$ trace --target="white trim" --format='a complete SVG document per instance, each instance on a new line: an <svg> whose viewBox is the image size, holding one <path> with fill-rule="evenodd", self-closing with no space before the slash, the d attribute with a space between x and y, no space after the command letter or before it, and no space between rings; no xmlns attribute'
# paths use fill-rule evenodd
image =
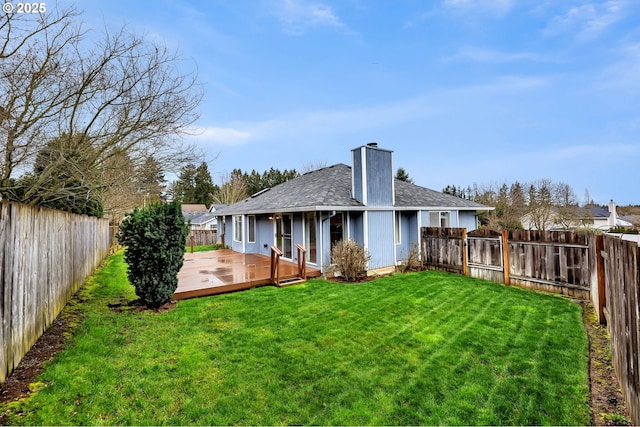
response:
<svg viewBox="0 0 640 427"><path fill-rule="evenodd" d="M395 198L395 176L394 169L395 171L394 164L393 151L390 152L391 162L391 179L392 199L392 206L395 206L396 203Z"/></svg>
<svg viewBox="0 0 640 427"><path fill-rule="evenodd" d="M244 214L237 214L232 216L232 223L233 229L232 238L233 242L240 243L244 242ZM238 227L238 221L240 221L239 229L240 233L240 236L237 235ZM243 245L243 251L244 249L244 243ZM240 237L240 239L237 238Z"/></svg>
<svg viewBox="0 0 640 427"><path fill-rule="evenodd" d="M402 233L401 218L402 220L400 213L402 211L394 211L393 216L394 214L394 242L395 246L403 245L402 244Z"/></svg>
<svg viewBox="0 0 640 427"><path fill-rule="evenodd" d="M449 211L455 210L462 211L490 211L495 209L495 207L463 207L441 206L370 206L349 206L330 205L326 206L310 206L290 208L286 208L286 212L293 213L313 211L341 211L345 212L350 211L388 211L392 210L409 211L414 211L418 210L427 211L432 211L436 210ZM237 213L226 213L220 216L246 215L247 214L255 215L266 214L273 214L273 209L268 210L253 210L249 212Z"/></svg>
<svg viewBox="0 0 640 427"><path fill-rule="evenodd" d="M366 210L363 215L363 244L364 248L368 251L369 247L369 236L368 217L368 213Z"/></svg>
<svg viewBox="0 0 640 427"><path fill-rule="evenodd" d="M368 211L364 211L363 216L363 246L366 252L369 253L369 237L368 216ZM368 271L370 261L368 261L367 264L367 269Z"/></svg>
<svg viewBox="0 0 640 427"><path fill-rule="evenodd" d="M418 259L422 260L421 255L422 255L421 247L422 249L421 240L421 233L420 231L422 227L422 211L418 211L417 216L417 239L419 250L418 255Z"/></svg>
<svg viewBox="0 0 640 427"><path fill-rule="evenodd" d="M343 226L346 230L346 238L347 240L351 238L351 231L350 226L351 222L350 219L350 215L348 211L343 217ZM344 234L343 236L343 240L345 238Z"/></svg>
<svg viewBox="0 0 640 427"><path fill-rule="evenodd" d="M368 203L368 186L367 177L366 154L367 148L361 149L361 159L362 165L361 169L362 177L362 202L365 207Z"/></svg>

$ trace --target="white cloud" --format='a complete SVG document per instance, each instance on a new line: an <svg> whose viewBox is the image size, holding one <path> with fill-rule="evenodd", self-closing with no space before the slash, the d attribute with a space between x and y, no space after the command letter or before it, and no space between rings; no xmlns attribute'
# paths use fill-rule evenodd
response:
<svg viewBox="0 0 640 427"><path fill-rule="evenodd" d="M637 95L640 88L640 81L637 76L640 76L640 43L629 45L621 48L619 60L606 67L599 76L599 82L596 87L607 90L612 89L621 89L630 94L635 92Z"/></svg>
<svg viewBox="0 0 640 427"><path fill-rule="evenodd" d="M252 136L250 132L245 130L242 130L230 127L207 127L203 128L199 128L193 129L191 133L193 139L201 143L223 145L240 145L250 140Z"/></svg>
<svg viewBox="0 0 640 427"><path fill-rule="evenodd" d="M313 28L326 27L343 30L348 30L348 28L334 12L331 7L319 2L308 2L305 0L278 0L274 5L273 12L283 26L283 30L288 34L293 35L300 35Z"/></svg>
<svg viewBox="0 0 640 427"><path fill-rule="evenodd" d="M575 34L578 41L585 42L598 38L611 26L624 17L624 13L628 2L627 0L612 0L602 3L590 2L571 8L564 14L554 17L543 31L543 34L547 36L555 36L566 33L571 33Z"/></svg>
<svg viewBox="0 0 640 427"><path fill-rule="evenodd" d="M548 154L552 158L556 160L567 159L575 159L583 157L587 157L595 159L604 159L619 156L624 156L636 154L639 152L640 146L629 144L605 144L601 145L574 145L550 150Z"/></svg>
<svg viewBox="0 0 640 427"><path fill-rule="evenodd" d="M484 114L495 114L488 111L489 100L494 101L503 95L508 96L537 90L548 85L549 81L539 77L504 76L497 79L478 85L444 89L413 97L371 106L359 106L343 107L330 110L316 110L287 113L261 121L245 122L236 122L200 129L196 140L210 144L232 146L258 143L268 140L290 141L300 139L321 137L330 140L336 138L340 139L356 133L378 134L386 129L401 128L410 123L426 123L442 117L450 117L472 111L477 115L478 104L484 106Z"/></svg>
<svg viewBox="0 0 640 427"><path fill-rule="evenodd" d="M496 13L500 15L503 15L507 13L514 7L514 0L444 0L444 5L447 7L460 10L477 11L482 11L482 10Z"/></svg>
<svg viewBox="0 0 640 427"><path fill-rule="evenodd" d="M492 49L469 47L463 47L449 57L444 59L447 61L465 61L491 63L503 63L524 61L541 62L549 61L550 59L542 55L528 52L508 52Z"/></svg>

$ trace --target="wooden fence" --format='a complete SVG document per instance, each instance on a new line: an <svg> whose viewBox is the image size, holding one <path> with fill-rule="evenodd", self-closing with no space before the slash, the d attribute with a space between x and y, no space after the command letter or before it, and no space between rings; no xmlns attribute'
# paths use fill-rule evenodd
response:
<svg viewBox="0 0 640 427"><path fill-rule="evenodd" d="M577 233L571 232L518 230L500 233L485 229L475 230L467 233L466 229L456 228L423 227L422 232L422 260L426 267L461 273L469 276L507 284L513 284L533 289L564 294L583 299L591 299L591 292L598 292L598 275L590 274L596 269L597 257L596 240L603 237L590 233Z"/></svg>
<svg viewBox="0 0 640 427"><path fill-rule="evenodd" d="M193 244L197 246L214 245L217 240L217 230L191 230L186 240L186 244L188 247L191 243L191 239L193 238Z"/></svg>
<svg viewBox="0 0 640 427"><path fill-rule="evenodd" d="M92 217L77 215L50 209L1 201L0 206L0 325L0 383L4 381L35 342L50 325L68 301L109 252L110 244L109 221Z"/></svg>
<svg viewBox="0 0 640 427"><path fill-rule="evenodd" d="M610 335L613 366L635 426L640 424L640 362L638 358L640 354L640 317L639 313L640 293L640 249L636 243L623 240L605 235L601 254L604 260L604 266L606 289L606 295L605 314Z"/></svg>
<svg viewBox="0 0 640 427"><path fill-rule="evenodd" d="M593 233L521 230L498 233L487 230L475 230L469 233L464 229L448 229L424 227L422 231L421 252L423 263L427 268L456 272L473 277L591 300L601 323L607 323L611 337L612 361L634 424L640 425L640 307L640 249L636 243Z"/></svg>

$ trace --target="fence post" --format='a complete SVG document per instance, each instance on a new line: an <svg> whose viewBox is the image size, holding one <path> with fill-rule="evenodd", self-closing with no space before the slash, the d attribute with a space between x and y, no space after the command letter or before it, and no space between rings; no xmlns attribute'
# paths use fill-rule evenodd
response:
<svg viewBox="0 0 640 427"><path fill-rule="evenodd" d="M510 285L510 267L509 254L508 231L503 229L502 234L502 245L503 261L504 283L506 285Z"/></svg>
<svg viewBox="0 0 640 427"><path fill-rule="evenodd" d="M468 262L467 249L467 229L463 227L462 232L462 237L461 235L462 243L462 255L463 275L465 276L469 276Z"/></svg>

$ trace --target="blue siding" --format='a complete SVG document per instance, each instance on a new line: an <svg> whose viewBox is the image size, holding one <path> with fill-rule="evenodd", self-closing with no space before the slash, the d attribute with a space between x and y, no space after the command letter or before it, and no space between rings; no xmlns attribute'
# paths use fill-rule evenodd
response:
<svg viewBox="0 0 640 427"><path fill-rule="evenodd" d="M394 178L392 152L387 150L377 148L368 146L363 146L352 150L353 197L368 206L393 206L393 182ZM364 154L364 165L363 162L363 152Z"/></svg>
<svg viewBox="0 0 640 427"><path fill-rule="evenodd" d="M477 224L476 215L475 211L463 211L459 213L459 219L460 227L466 228L468 232L474 230L477 228Z"/></svg>
<svg viewBox="0 0 640 427"><path fill-rule="evenodd" d="M368 233L368 251L371 256L369 267L371 269L393 266L395 265L394 211L371 211L367 213Z"/></svg>
<svg viewBox="0 0 640 427"><path fill-rule="evenodd" d="M273 221L268 219L268 216L256 215L256 240L254 244L246 243L246 252L266 255L270 255L270 248L274 243L274 228Z"/></svg>
<svg viewBox="0 0 640 427"><path fill-rule="evenodd" d="M329 223L330 213L326 212L321 212L320 221L321 235L318 236L318 238L321 243L321 248L320 261L324 272L324 266L329 265L330 263L330 253L331 249L330 236L330 230Z"/></svg>
<svg viewBox="0 0 640 427"><path fill-rule="evenodd" d="M355 242L362 246L364 245L364 232L363 213L359 212L350 212L349 217L349 226L350 236Z"/></svg>
<svg viewBox="0 0 640 427"><path fill-rule="evenodd" d="M366 148L367 200L367 206L393 206L393 184L394 174L392 168L392 152L370 148Z"/></svg>
<svg viewBox="0 0 640 427"><path fill-rule="evenodd" d="M418 242L419 234L417 219L418 217L418 212L401 212L401 244L395 245L396 251L396 261L401 261L406 258L413 244Z"/></svg>

